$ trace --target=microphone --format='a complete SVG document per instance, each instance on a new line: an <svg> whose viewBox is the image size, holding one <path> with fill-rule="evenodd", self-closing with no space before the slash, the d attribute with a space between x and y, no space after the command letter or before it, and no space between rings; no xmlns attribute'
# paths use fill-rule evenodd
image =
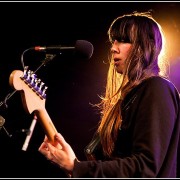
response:
<svg viewBox="0 0 180 180"><path fill-rule="evenodd" d="M63 46L59 45L55 46L36 46L35 45L34 50L39 51L46 51L50 50L60 52L63 50L75 50L75 53L81 57L86 59L90 59L93 53L94 48L92 44L89 42L85 40L77 40L75 44L75 46Z"/></svg>
<svg viewBox="0 0 180 180"><path fill-rule="evenodd" d="M23 151L26 151L28 147L30 140L32 136L33 132L34 131L37 120L37 118L35 114L34 117L31 123L29 130L22 130L27 133L27 135L23 145L22 148Z"/></svg>

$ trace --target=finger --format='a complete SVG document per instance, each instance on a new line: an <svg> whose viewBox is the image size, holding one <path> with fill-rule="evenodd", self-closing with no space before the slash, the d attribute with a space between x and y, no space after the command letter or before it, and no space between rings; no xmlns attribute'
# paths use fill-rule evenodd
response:
<svg viewBox="0 0 180 180"><path fill-rule="evenodd" d="M47 148L47 146L45 142L43 142L40 146L38 150L40 151Z"/></svg>
<svg viewBox="0 0 180 180"><path fill-rule="evenodd" d="M58 156L57 153L58 151L58 155L59 153L60 155L60 151L59 150L57 151L57 147L56 147L50 143L47 143L47 144L49 151L46 155L47 159L51 160L50 161L58 163L57 159L59 159L59 155Z"/></svg>
<svg viewBox="0 0 180 180"><path fill-rule="evenodd" d="M48 142L49 141L47 135L45 135L44 140L44 142Z"/></svg>
<svg viewBox="0 0 180 180"><path fill-rule="evenodd" d="M46 143L46 145L49 151L50 151L53 155L56 148L50 143Z"/></svg>
<svg viewBox="0 0 180 180"><path fill-rule="evenodd" d="M63 136L59 133L56 133L55 136L55 140L60 144L63 149L69 144L65 141L65 140Z"/></svg>
<svg viewBox="0 0 180 180"><path fill-rule="evenodd" d="M53 154L49 151L44 151L44 149L41 153L45 156L47 160L52 161L53 161Z"/></svg>
<svg viewBox="0 0 180 180"><path fill-rule="evenodd" d="M50 151L44 148L40 148L38 149L40 153L46 156L47 156L48 153L50 153Z"/></svg>

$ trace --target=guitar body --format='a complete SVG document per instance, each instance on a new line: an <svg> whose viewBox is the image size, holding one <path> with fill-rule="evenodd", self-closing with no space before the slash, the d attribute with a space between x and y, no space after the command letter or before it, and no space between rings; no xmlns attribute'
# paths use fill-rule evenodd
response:
<svg viewBox="0 0 180 180"><path fill-rule="evenodd" d="M53 144L54 142L54 136L57 131L45 108L45 101L46 99L45 90L42 90L42 84L44 85L44 83L42 83L41 85L40 81L37 81L37 77L36 79L34 75L31 70L30 73L19 71L21 70L14 70L10 75L9 79L9 83L15 90L20 91L22 100L23 106L26 112L31 114L32 113L34 112L37 117L37 119L40 123L44 130L47 136L49 141Z"/></svg>

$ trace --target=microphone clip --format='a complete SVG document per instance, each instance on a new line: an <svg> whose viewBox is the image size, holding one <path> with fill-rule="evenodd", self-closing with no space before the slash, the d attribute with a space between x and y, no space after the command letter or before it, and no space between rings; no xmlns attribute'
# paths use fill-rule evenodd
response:
<svg viewBox="0 0 180 180"><path fill-rule="evenodd" d="M56 56L56 54L46 54L46 56L44 60L42 62L43 65L46 65L49 61L53 60Z"/></svg>
<svg viewBox="0 0 180 180"><path fill-rule="evenodd" d="M3 129L8 136L8 137L12 137L12 136L7 130L4 126L5 120L0 114L0 130Z"/></svg>

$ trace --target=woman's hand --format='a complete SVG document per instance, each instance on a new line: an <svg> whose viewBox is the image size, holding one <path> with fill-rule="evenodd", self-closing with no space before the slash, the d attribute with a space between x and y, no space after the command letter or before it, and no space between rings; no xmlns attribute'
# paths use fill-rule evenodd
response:
<svg viewBox="0 0 180 180"><path fill-rule="evenodd" d="M76 158L76 156L70 145L68 144L60 133L56 133L55 136L55 142L53 145L49 142L47 137L45 136L44 142L41 145L38 150L49 160L58 165L69 174L71 174L73 170L74 166L74 161Z"/></svg>

